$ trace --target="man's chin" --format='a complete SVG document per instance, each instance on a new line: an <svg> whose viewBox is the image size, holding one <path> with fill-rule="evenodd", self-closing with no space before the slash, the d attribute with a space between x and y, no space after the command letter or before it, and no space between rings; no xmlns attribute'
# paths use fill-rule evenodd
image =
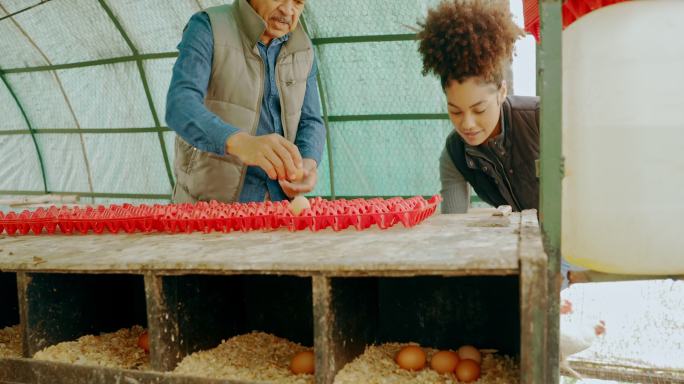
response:
<svg viewBox="0 0 684 384"><path fill-rule="evenodd" d="M291 29L287 28L274 28L269 26L268 31L269 34L275 38L279 38L289 33Z"/></svg>

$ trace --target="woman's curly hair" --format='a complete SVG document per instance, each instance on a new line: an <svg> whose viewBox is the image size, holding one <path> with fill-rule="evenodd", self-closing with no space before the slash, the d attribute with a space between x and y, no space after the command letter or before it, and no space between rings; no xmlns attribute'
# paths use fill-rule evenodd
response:
<svg viewBox="0 0 684 384"><path fill-rule="evenodd" d="M481 77L484 81L501 85L505 67L512 59L515 41L525 33L513 22L511 13L504 2L476 0L444 0L435 8L429 10L425 21L418 24L423 29L417 34L420 41L419 50L423 59L423 75L433 73L440 77L445 89L451 79L461 82L470 77Z"/></svg>

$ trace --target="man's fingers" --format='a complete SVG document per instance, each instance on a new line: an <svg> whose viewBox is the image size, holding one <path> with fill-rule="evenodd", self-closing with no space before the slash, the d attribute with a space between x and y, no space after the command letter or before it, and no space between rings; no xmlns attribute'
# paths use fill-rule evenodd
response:
<svg viewBox="0 0 684 384"><path fill-rule="evenodd" d="M272 179L280 179L295 180L306 179L309 173L303 169L303 161L299 150L295 145L276 133L264 136L254 137L244 135L236 136L235 154L247 165L255 165L261 167L268 175Z"/></svg>
<svg viewBox="0 0 684 384"><path fill-rule="evenodd" d="M299 150L296 145L288 141L283 138L283 142L285 147L289 151L294 163L295 167L298 168L302 168L303 166L303 161L300 153Z"/></svg>
<svg viewBox="0 0 684 384"><path fill-rule="evenodd" d="M277 173L275 169L271 163L267 158L264 157L258 160L256 165L263 169L267 174L269 178L274 180L277 179Z"/></svg>
<svg viewBox="0 0 684 384"><path fill-rule="evenodd" d="M286 171L284 165L282 161L275 151L271 150L266 150L264 156L272 165L276 174L276 177L271 179L279 178L277 179L282 179L287 177Z"/></svg>
<svg viewBox="0 0 684 384"><path fill-rule="evenodd" d="M275 153L279 156L284 165L285 170L287 173L286 180L294 180L297 173L298 166L296 168L295 162L290 152L285 145L276 145L274 148Z"/></svg>
<svg viewBox="0 0 684 384"><path fill-rule="evenodd" d="M312 191L315 185L315 181L308 179L304 180L306 181L300 183L296 183L285 180L280 180L280 184L283 189L287 189L292 191L298 194L301 193L307 193Z"/></svg>
<svg viewBox="0 0 684 384"><path fill-rule="evenodd" d="M291 183L285 180L281 179L279 180L278 180L281 187L283 191L287 196L291 198L295 197L298 193L294 191L289 187Z"/></svg>

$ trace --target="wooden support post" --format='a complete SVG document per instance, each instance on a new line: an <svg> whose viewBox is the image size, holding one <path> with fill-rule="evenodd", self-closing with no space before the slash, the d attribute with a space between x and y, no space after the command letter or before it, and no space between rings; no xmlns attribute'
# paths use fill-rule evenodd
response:
<svg viewBox="0 0 684 384"><path fill-rule="evenodd" d="M181 351L180 344L180 332L178 322L178 313L175 309L175 293L172 288L164 289L162 277L152 273L146 273L144 277L145 292L147 307L147 316L150 345L150 364L152 369L160 371L169 371L173 369L185 354Z"/></svg>
<svg viewBox="0 0 684 384"><path fill-rule="evenodd" d="M561 259L562 191L562 182L564 175L562 149L562 0L539 0L540 28L541 41L537 51L537 90L541 99L540 116L540 218L544 244L548 258L547 317L547 378L545 383L554 384L560 382L559 367L559 309L561 277L560 272Z"/></svg>
<svg viewBox="0 0 684 384"><path fill-rule="evenodd" d="M316 382L325 384L332 383L336 374L344 365L363 353L366 345L374 342L377 334L377 280L372 278L333 278L319 275L313 277L314 330L315 338L314 342L316 357Z"/></svg>
<svg viewBox="0 0 684 384"><path fill-rule="evenodd" d="M333 383L335 372L340 369L336 360L335 351L335 346L333 334L334 322L334 314L332 306L332 302L331 283L329 278L321 275L312 277L313 306L314 316L314 341L316 382L322 384Z"/></svg>
<svg viewBox="0 0 684 384"><path fill-rule="evenodd" d="M22 356L27 357L32 357L31 351L29 348L29 341L28 332L26 324L28 323L28 305L27 294L29 277L27 272L17 272L17 292L20 323L21 336L22 340Z"/></svg>
<svg viewBox="0 0 684 384"><path fill-rule="evenodd" d="M520 294L521 310L520 314L521 322L521 348L520 352L521 372L521 383L534 384L542 384L546 383L547 333L547 305L548 301L547 284L547 260L539 234L539 229L536 223L536 211L525 211L522 215L520 239Z"/></svg>

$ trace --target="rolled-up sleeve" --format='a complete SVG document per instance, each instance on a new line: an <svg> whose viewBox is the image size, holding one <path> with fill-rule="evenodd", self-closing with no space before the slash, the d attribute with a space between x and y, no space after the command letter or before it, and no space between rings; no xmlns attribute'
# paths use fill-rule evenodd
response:
<svg viewBox="0 0 684 384"><path fill-rule="evenodd" d="M314 159L319 166L324 148L326 137L326 130L321 115L319 92L316 79L318 68L315 58L311 70L307 79L306 90L297 133L295 140L295 144L298 148L303 158Z"/></svg>
<svg viewBox="0 0 684 384"><path fill-rule="evenodd" d="M451 213L466 213L469 206L469 188L467 182L460 172L456 167L450 157L445 147L440 157L439 162L441 189L441 193L443 200L441 204L441 212L446 214Z"/></svg>
<svg viewBox="0 0 684 384"><path fill-rule="evenodd" d="M169 127L173 130L187 142L205 152L211 152L221 155L225 155L225 144L228 138L241 130L224 122L216 115L207 109L204 103L211 73L213 53L213 36L208 15L202 11L192 16L184 31L182 39L178 46L179 55L173 68L173 72L166 103L166 121Z"/></svg>

